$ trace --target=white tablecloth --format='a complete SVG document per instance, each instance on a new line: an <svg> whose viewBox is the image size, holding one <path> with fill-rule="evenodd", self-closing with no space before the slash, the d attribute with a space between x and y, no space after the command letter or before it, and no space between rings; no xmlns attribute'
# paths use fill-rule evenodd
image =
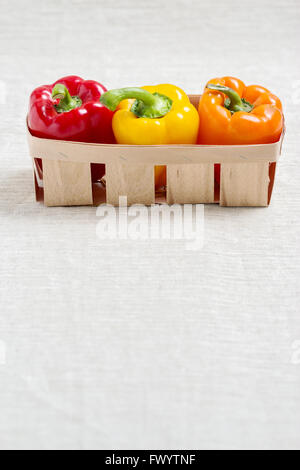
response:
<svg viewBox="0 0 300 470"><path fill-rule="evenodd" d="M1 0L0 37L0 263L0 447L4 449L163 449L300 448L300 353L299 286L300 266L299 247L300 217L299 151L300 59L299 40L300 4L298 0L247 0L241 3L233 0L209 2L180 0L141 2L135 0L37 1ZM96 233L97 223L96 208L46 208L34 200L31 165L26 144L25 119L29 94L39 84L52 82L69 73L101 81L109 88L167 82L178 84L188 92L199 93L209 78L226 74L240 76L245 82L263 84L281 97L285 108L287 131L271 206L267 208L222 208L216 205L205 205L205 243L201 250L189 251L182 240L101 240Z"/></svg>

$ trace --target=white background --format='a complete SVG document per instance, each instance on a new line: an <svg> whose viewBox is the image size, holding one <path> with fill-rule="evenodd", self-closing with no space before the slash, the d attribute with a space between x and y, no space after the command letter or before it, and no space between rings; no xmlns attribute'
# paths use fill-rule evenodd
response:
<svg viewBox="0 0 300 470"><path fill-rule="evenodd" d="M299 255L300 209L299 159L300 53L300 4L298 0L253 0L177 1L97 0L78 1L1 0L0 37L0 220L0 447L6 449L107 449L300 448L300 344L299 293L300 259ZM50 83L69 73L101 81L109 88L167 82L179 85L188 92L199 93L210 78L227 74L239 76L247 83L263 84L281 97L285 108L287 132L272 201L270 208L222 208L212 204L205 207L205 245L201 251L189 252L182 241L100 241L96 235L96 208L46 208L34 201L31 166L25 137L25 119L30 91L41 84Z"/></svg>

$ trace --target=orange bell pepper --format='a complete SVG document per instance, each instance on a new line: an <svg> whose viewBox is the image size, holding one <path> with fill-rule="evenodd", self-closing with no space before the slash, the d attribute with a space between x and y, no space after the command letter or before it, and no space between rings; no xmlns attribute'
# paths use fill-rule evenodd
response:
<svg viewBox="0 0 300 470"><path fill-rule="evenodd" d="M210 79L200 100L198 111L199 111L200 121L198 140L198 144L215 145L235 145L264 144L278 141L281 135L283 128L283 119L282 104L278 97L262 86L256 85L246 86L239 78L230 77ZM220 183L220 165L216 165L215 179Z"/></svg>
<svg viewBox="0 0 300 470"><path fill-rule="evenodd" d="M241 80L231 77L225 77L214 79L209 81L199 103L200 125L198 142L202 144L225 145L262 144L274 142L278 141L282 132L283 126L283 120L282 105L279 99L264 87L256 85L246 86Z"/></svg>

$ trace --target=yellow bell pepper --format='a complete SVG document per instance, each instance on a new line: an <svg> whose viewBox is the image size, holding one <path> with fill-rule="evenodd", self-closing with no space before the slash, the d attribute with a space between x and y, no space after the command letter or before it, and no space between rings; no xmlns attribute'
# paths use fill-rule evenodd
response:
<svg viewBox="0 0 300 470"><path fill-rule="evenodd" d="M191 104L187 95L179 88L173 85L167 84L163 84L155 86L147 86L140 88L126 88L111 90L103 94L100 99L101 103L113 111L117 110L113 118L112 124L115 137L118 144L146 145L179 144L196 144L197 140L199 125L199 115L195 107ZM156 187L166 184L165 167L156 167Z"/></svg>

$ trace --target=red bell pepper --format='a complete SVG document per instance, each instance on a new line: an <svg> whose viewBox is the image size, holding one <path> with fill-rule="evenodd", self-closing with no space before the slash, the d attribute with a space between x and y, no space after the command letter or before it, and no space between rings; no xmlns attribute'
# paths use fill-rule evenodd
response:
<svg viewBox="0 0 300 470"><path fill-rule="evenodd" d="M112 121L113 113L100 103L100 98L103 93L107 91L105 87L96 81L88 80L84 80L77 76L69 76L60 79L52 85L48 85L42 86L33 91L30 98L30 103L28 117L28 126L31 133L36 137L61 140L94 143L114 143L115 141L112 129ZM92 165L92 178L94 182L99 179L104 175L105 169L105 165Z"/></svg>

